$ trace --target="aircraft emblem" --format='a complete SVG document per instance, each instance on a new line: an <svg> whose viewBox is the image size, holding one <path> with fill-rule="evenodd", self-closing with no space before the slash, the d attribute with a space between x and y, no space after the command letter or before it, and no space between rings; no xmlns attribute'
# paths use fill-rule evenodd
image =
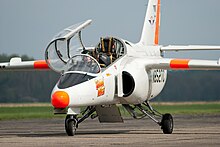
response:
<svg viewBox="0 0 220 147"><path fill-rule="evenodd" d="M104 79L100 79L95 81L96 85L96 89L98 92L98 96L97 94L98 97L104 95L105 92Z"/></svg>
<svg viewBox="0 0 220 147"><path fill-rule="evenodd" d="M155 21L155 17L151 16L149 20L148 20L151 25L154 25Z"/></svg>

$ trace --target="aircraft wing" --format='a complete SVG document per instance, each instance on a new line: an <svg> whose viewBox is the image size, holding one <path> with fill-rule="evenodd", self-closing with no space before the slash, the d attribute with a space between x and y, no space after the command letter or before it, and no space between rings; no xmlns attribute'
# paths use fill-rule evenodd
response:
<svg viewBox="0 0 220 147"><path fill-rule="evenodd" d="M198 50L220 50L220 46L211 46L193 45L183 46L177 45L179 46L173 45L168 45L170 46L165 46L160 48L161 51L183 51Z"/></svg>
<svg viewBox="0 0 220 147"><path fill-rule="evenodd" d="M17 71L24 70L50 70L50 69L45 60L28 61L22 61L21 58L15 57L10 60L10 62L0 63L0 71L17 70Z"/></svg>
<svg viewBox="0 0 220 147"><path fill-rule="evenodd" d="M163 58L157 58L153 59L149 60L151 61L146 61L145 68L148 69L162 69L179 70L220 70L220 60L217 61L213 60L203 60L185 59L181 59Z"/></svg>

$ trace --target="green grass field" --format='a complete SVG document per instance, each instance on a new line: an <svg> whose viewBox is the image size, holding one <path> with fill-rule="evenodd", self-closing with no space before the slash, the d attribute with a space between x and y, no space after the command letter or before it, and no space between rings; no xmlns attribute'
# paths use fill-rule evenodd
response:
<svg viewBox="0 0 220 147"><path fill-rule="evenodd" d="M53 118L53 108L48 106L34 106L32 107L28 106L22 107L18 107L14 106L16 107L0 107L0 120L18 119L22 119L37 118Z"/></svg>
<svg viewBox="0 0 220 147"><path fill-rule="evenodd" d="M65 117L65 115L54 115L52 106L48 105L42 105L44 106L39 105L17 106L16 104L12 106L8 106L3 104L0 106L0 120L24 119L45 118ZM167 103L153 103L153 107L157 110L162 113L181 114L192 115L213 114L220 114L220 103L218 102L212 102L210 103L186 103L188 104L182 103L176 103L178 104L172 103L173 104ZM125 116L129 116L129 115L126 110L122 107L120 107L122 115Z"/></svg>

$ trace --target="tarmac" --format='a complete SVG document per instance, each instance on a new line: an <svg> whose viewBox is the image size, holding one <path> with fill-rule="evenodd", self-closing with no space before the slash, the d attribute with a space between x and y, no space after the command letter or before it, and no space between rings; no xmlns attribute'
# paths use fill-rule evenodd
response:
<svg viewBox="0 0 220 147"><path fill-rule="evenodd" d="M97 119L93 120L89 119L79 125L76 136L67 136L64 129L64 120L60 118L50 119L15 120L7 121L0 121L0 147L11 146L15 147L20 146L24 147L29 146L72 146L76 147L91 146L103 146L107 147L112 146L173 146L195 147L200 146L220 146L220 114L218 115L178 115L174 116L174 129L173 134L166 135L162 133L160 127L151 120L147 118L139 120L135 120L131 118L125 118L124 123L110 123L100 124Z"/></svg>

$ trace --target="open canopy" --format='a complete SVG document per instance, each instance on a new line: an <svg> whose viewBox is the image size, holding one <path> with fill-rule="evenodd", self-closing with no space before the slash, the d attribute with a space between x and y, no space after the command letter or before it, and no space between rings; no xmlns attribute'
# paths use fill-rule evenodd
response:
<svg viewBox="0 0 220 147"><path fill-rule="evenodd" d="M81 37L81 30L90 25L92 21L91 20L87 20L87 21L73 25L65 29L56 35L49 44L46 49L45 56L46 61L50 68L56 72L60 72L59 73L65 70L67 62L75 55L78 54L80 54L85 48L82 42Z"/></svg>

